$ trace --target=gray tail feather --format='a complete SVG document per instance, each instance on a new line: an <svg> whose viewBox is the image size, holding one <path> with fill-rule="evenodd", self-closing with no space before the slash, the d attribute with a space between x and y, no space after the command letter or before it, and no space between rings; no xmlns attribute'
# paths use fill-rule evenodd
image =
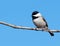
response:
<svg viewBox="0 0 60 46"><path fill-rule="evenodd" d="M49 31L49 34L52 36L54 36L53 32Z"/></svg>

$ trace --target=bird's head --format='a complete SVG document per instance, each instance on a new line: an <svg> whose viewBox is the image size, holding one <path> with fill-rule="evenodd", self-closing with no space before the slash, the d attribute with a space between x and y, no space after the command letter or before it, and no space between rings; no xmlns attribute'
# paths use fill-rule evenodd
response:
<svg viewBox="0 0 60 46"><path fill-rule="evenodd" d="M38 11L34 11L32 14L32 18L35 19L40 17L41 15Z"/></svg>

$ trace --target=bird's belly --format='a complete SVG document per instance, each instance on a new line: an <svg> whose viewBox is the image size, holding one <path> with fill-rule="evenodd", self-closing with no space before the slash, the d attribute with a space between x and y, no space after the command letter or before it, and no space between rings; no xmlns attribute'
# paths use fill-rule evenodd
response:
<svg viewBox="0 0 60 46"><path fill-rule="evenodd" d="M37 22L35 23L36 27L40 28L44 28L45 26L45 24L43 23L39 23Z"/></svg>
<svg viewBox="0 0 60 46"><path fill-rule="evenodd" d="M39 19L39 22L38 20L34 20L34 25L35 23L36 27L40 28L44 28L46 25L44 21Z"/></svg>

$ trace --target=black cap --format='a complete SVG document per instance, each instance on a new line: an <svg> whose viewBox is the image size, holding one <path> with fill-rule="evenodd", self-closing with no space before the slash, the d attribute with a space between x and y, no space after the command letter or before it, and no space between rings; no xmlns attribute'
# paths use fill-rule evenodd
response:
<svg viewBox="0 0 60 46"><path fill-rule="evenodd" d="M37 11L35 11L31 14L34 15L35 15L40 12Z"/></svg>

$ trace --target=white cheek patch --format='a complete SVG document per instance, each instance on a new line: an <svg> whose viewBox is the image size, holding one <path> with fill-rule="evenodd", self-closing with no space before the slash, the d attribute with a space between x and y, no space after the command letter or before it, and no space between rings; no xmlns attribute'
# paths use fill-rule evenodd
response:
<svg viewBox="0 0 60 46"><path fill-rule="evenodd" d="M33 16L37 17L42 16L39 12L38 14L34 15Z"/></svg>

